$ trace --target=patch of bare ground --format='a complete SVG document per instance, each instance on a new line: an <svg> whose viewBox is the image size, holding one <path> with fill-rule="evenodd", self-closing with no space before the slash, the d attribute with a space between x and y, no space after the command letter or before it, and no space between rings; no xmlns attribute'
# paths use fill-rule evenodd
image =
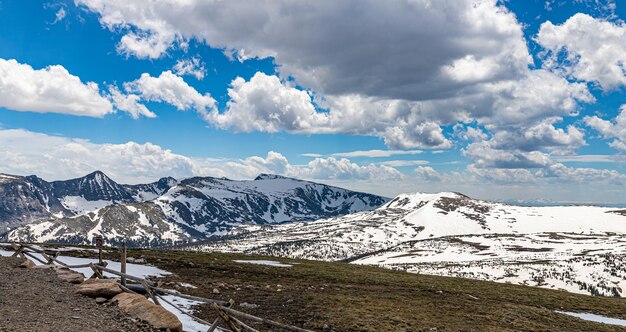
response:
<svg viewBox="0 0 626 332"><path fill-rule="evenodd" d="M60 280L55 272L49 269L26 269L17 267L24 260L19 258L0 257L0 331L4 332L15 331L120 331L156 331L144 323L133 319L125 315L116 307L109 306L105 304L99 305L92 299L74 293L75 287L71 284Z"/></svg>

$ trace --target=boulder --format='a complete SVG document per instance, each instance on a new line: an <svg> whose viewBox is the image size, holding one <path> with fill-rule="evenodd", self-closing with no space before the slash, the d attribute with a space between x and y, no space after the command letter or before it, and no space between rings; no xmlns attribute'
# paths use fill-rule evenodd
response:
<svg viewBox="0 0 626 332"><path fill-rule="evenodd" d="M111 301L117 304L121 310L131 316L145 321L155 328L165 330L169 330L173 332L183 332L182 324L178 317L161 306L153 303L148 300L143 296L136 294L126 293L122 293L115 296Z"/></svg>
<svg viewBox="0 0 626 332"><path fill-rule="evenodd" d="M102 297L107 298L111 298L123 292L122 290L114 280L104 279L88 279L78 286L75 292L79 294L87 296L93 298Z"/></svg>
<svg viewBox="0 0 626 332"><path fill-rule="evenodd" d="M34 262L32 260L28 259L27 259L18 266L21 268L32 268L36 266Z"/></svg>
<svg viewBox="0 0 626 332"><path fill-rule="evenodd" d="M56 269L57 274L60 279L66 282L74 284L80 284L84 282L84 275L81 273L76 272L68 269Z"/></svg>
<svg viewBox="0 0 626 332"><path fill-rule="evenodd" d="M107 302L108 300L108 299L101 297L99 297L95 299L97 304L102 304Z"/></svg>

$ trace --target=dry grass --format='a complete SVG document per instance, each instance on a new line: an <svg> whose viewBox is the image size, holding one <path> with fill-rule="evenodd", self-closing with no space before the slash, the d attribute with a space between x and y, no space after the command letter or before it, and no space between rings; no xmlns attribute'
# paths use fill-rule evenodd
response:
<svg viewBox="0 0 626 332"><path fill-rule="evenodd" d="M187 294L250 303L260 305L255 309L238 309L252 314L319 331L417 331L435 328L439 331L626 331L623 327L594 323L555 313L555 310L595 313L612 317L626 319L626 300L618 298L594 297L553 290L457 278L421 275L344 263L336 263L233 254L136 249L129 251L129 256L144 257L151 263L176 274L164 278L164 282L184 282L194 284L198 289L178 288ZM235 259L269 259L287 263L295 263L290 269L259 265L235 263ZM197 314L209 321L215 317L208 307L200 306ZM212 294L215 288L219 290L220 294Z"/></svg>

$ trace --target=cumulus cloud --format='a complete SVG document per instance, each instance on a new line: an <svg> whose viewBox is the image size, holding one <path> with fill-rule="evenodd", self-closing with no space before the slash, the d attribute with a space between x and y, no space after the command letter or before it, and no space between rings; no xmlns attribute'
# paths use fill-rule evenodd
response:
<svg viewBox="0 0 626 332"><path fill-rule="evenodd" d="M401 149L424 148L447 148L452 145L443 134L440 126L432 121L419 122L420 116L411 113L410 106L398 101L381 101L377 103L369 103L361 98L355 97L329 98L323 101L330 109L329 113L317 111L311 95L305 91L294 88L276 76L257 72L249 81L239 78L234 79L228 91L229 99L226 110L222 113L214 111L206 118L220 128L231 128L239 131L286 132L311 134L328 133L344 133L360 135L373 135L383 138L387 146Z"/></svg>
<svg viewBox="0 0 626 332"><path fill-rule="evenodd" d="M284 77L293 76L300 83L322 93L335 95L354 93L412 100L429 98L433 95L450 95L468 83L513 75L524 70L530 61L519 25L514 15L495 0L471 1L395 1L391 3L376 1L316 1L308 4L289 1L226 1L222 2L186 1L152 2L139 6L133 1L78 0L77 3L98 14L102 25L112 30L126 31L119 44L120 51L140 57L160 57L180 40L195 38L240 59L274 57Z"/></svg>
<svg viewBox="0 0 626 332"><path fill-rule="evenodd" d="M483 141L487 139L488 135L480 128L469 125L458 123L453 127L454 135L463 141L475 142L479 141Z"/></svg>
<svg viewBox="0 0 626 332"><path fill-rule="evenodd" d="M558 119L547 119L543 121L531 126L508 130L497 131L489 143L493 148L510 150L517 149L528 152L531 151L546 150L550 152L561 154L566 154L574 152L580 147L586 144L582 130L570 124L566 129L554 127Z"/></svg>
<svg viewBox="0 0 626 332"><path fill-rule="evenodd" d="M122 92L115 86L110 86L109 89L110 98L114 106L119 110L127 112L131 115L132 118L137 119L141 116L144 116L150 118L155 118L157 115L150 111L145 105L141 103L141 97L137 95L133 94L126 94Z"/></svg>
<svg viewBox="0 0 626 332"><path fill-rule="evenodd" d="M371 164L362 166L354 163L346 158L342 158L338 159L332 157L328 158L316 158L308 163L306 167L299 168L292 170L292 174L300 177L318 179L341 180L363 180L374 179L381 181L392 179L399 179L404 177L402 173L395 169L384 165L379 165Z"/></svg>
<svg viewBox="0 0 626 332"><path fill-rule="evenodd" d="M194 77L198 80L204 79L206 72L204 65L199 57L195 57L188 59L182 59L177 61L172 69L177 75L182 76L186 75L190 75Z"/></svg>
<svg viewBox="0 0 626 332"><path fill-rule="evenodd" d="M512 169L523 168L539 168L548 166L552 163L549 155L538 151L533 151L527 152L516 150L507 150L494 148L490 142L472 143L467 148L463 150L463 155L469 158L474 162L474 166L478 168L508 168Z"/></svg>
<svg viewBox="0 0 626 332"><path fill-rule="evenodd" d="M194 109L201 115L206 118L211 112L216 110L216 100L208 93L202 94L194 88L186 83L181 77L174 74L170 71L164 71L158 77L154 77L147 73L142 74L138 79L124 84L124 87L127 92L136 94L140 96L142 100L149 102L162 102L167 103L182 111Z"/></svg>
<svg viewBox="0 0 626 332"><path fill-rule="evenodd" d="M0 58L0 106L17 111L24 111L42 113L56 113L95 117L101 117L114 112L112 105L106 98L101 95L97 84L93 82L83 83L80 78L69 73L63 66L54 65L39 69L34 69L30 65L20 63L13 59L7 60Z"/></svg>
<svg viewBox="0 0 626 332"><path fill-rule="evenodd" d="M594 18L586 14L578 13L571 17L561 25L555 25L549 21L542 24L535 40L547 50L544 66L556 71L562 71L567 75L573 78L589 82L596 82L603 90L613 90L626 85L626 73L625 69L626 57L626 26L622 21L612 22L602 19Z"/></svg>
<svg viewBox="0 0 626 332"><path fill-rule="evenodd" d="M440 181L442 178L441 174L437 171L431 167L427 166L418 166L414 171L417 175L419 177L427 181Z"/></svg>
<svg viewBox="0 0 626 332"><path fill-rule="evenodd" d="M0 145L4 147L0 152L0 167L2 172L17 174L35 174L50 180L63 179L80 176L99 169L104 171L112 177L121 181L135 183L143 181L151 181L167 174L174 176L188 176L198 171L197 166L192 160L150 143L140 144L133 142L122 144L96 144L85 140L54 136L17 129L0 130Z"/></svg>
<svg viewBox="0 0 626 332"><path fill-rule="evenodd" d="M223 113L213 112L209 119L222 128L231 128L241 131L253 131L276 132L281 131L296 132L317 132L324 131L328 123L328 116L317 112L309 95L304 91L283 84L278 77L258 72L248 81L239 77L232 81L228 92L229 100L227 104L227 110Z"/></svg>
<svg viewBox="0 0 626 332"><path fill-rule="evenodd" d="M596 130L606 139L616 138L609 145L617 150L626 151L626 103L620 107L620 113L611 121L602 119L597 116L588 116L584 118L585 123Z"/></svg>

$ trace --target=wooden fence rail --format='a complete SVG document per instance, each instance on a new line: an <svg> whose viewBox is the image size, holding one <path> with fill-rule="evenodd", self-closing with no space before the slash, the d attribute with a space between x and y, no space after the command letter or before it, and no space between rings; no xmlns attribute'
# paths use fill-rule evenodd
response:
<svg viewBox="0 0 626 332"><path fill-rule="evenodd" d="M69 265L57 259L59 251L55 251L55 254L51 256L46 253L55 250L42 250L27 244L21 243L11 243L11 246L15 252L13 255L15 257L19 256L25 258L28 256L45 265L53 265L56 263L67 268L90 268L95 272L92 277L104 278L104 272L119 276L121 281L118 284L122 290L132 293L138 293L130 288L125 281L130 280L137 282L145 288L146 295L152 298L153 302L158 305L160 300L175 308L179 308L163 297L163 294L171 295L186 299L209 304L218 314L218 318L212 323L206 321L182 310L179 311L203 324L210 325L208 332L214 331L217 327L219 320L223 321L230 329L219 328L220 330L230 332L239 332L243 331L260 332L242 321L245 320L289 331L298 332L313 332L313 331L281 323L252 315L236 310L232 308L233 300L228 301L218 300L184 294L174 291L157 287L157 284L144 278L131 275L124 272L117 271L106 267L106 261L101 264L91 263L85 264ZM34 253L40 254L47 262L35 256Z"/></svg>

